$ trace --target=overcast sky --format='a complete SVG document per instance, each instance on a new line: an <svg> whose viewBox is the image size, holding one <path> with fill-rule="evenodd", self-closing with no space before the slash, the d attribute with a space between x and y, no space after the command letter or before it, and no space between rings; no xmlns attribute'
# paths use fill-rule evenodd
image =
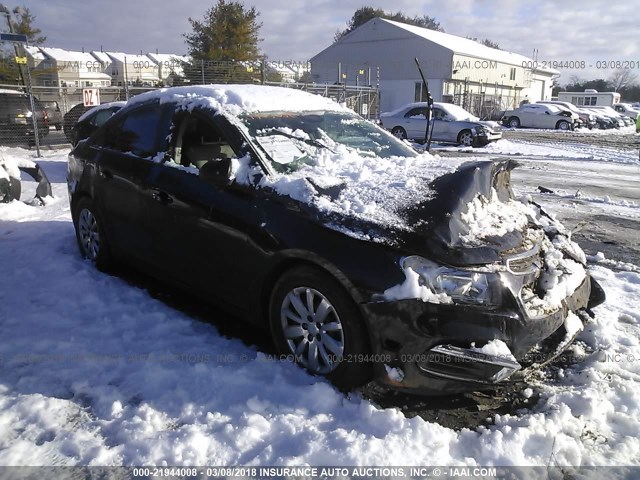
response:
<svg viewBox="0 0 640 480"><path fill-rule="evenodd" d="M566 0L562 2L547 0L399 0L370 3L365 0L314 0L310 1L278 0L242 1L247 7L255 6L263 23L261 49L272 60L306 60L331 44L336 30L343 29L355 10L364 5L402 12L410 16L427 14L436 18L447 32L456 35L492 39L504 49L532 57L534 49L538 49L538 61L585 62L585 69L561 69L560 83L566 83L573 74L585 79L610 77L613 69L596 69L599 62L632 61L636 72L640 78L640 9L636 0L604 2L600 0ZM182 34L191 31L188 18L201 19L216 0L23 0L36 17L36 24L47 37L47 46L76 50L99 50L124 51L128 53L153 52L183 54L188 52ZM9 8L14 4L2 0Z"/></svg>

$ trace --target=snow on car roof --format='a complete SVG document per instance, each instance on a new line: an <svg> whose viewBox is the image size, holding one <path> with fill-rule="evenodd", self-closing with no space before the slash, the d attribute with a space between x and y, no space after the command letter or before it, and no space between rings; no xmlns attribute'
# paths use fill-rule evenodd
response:
<svg viewBox="0 0 640 480"><path fill-rule="evenodd" d="M189 108L193 108L197 106L211 107L237 116L244 112L291 111L291 112L321 110L328 111L352 111L330 99L317 95L291 88L256 85L242 85L225 84L219 85L186 86L166 88L137 95L129 101L129 105L158 98L162 102L176 101Z"/></svg>
<svg viewBox="0 0 640 480"><path fill-rule="evenodd" d="M82 121L95 112L103 110L117 106L124 107L127 102L123 101L118 101L114 102L111 102L98 105L90 109L85 112L78 118L78 122Z"/></svg>

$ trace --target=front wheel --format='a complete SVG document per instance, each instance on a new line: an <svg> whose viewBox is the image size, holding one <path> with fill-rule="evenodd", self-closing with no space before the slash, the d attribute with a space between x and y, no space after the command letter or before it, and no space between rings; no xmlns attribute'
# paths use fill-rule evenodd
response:
<svg viewBox="0 0 640 480"><path fill-rule="evenodd" d="M100 218L90 198L84 197L79 200L74 212L73 218L79 250L83 257L94 263L98 269L103 271L108 270L112 263L112 259L109 247Z"/></svg>
<svg viewBox="0 0 640 480"><path fill-rule="evenodd" d="M557 123L556 128L560 130L567 131L571 129L569 122L562 120Z"/></svg>
<svg viewBox="0 0 640 480"><path fill-rule="evenodd" d="M458 144L462 145L466 147L470 147L473 146L474 140L474 138L471 131L469 130L463 130L458 136Z"/></svg>
<svg viewBox="0 0 640 480"><path fill-rule="evenodd" d="M273 340L280 353L294 356L296 362L312 374L326 376L334 385L343 390L351 390L368 382L372 376L371 364L366 357L370 351L367 331L355 304L343 287L326 272L312 267L299 267L286 272L276 284L271 296L269 312L269 319Z"/></svg>
<svg viewBox="0 0 640 480"><path fill-rule="evenodd" d="M406 131L403 127L397 126L390 130L392 134L398 138L403 140L407 139L407 135Z"/></svg>
<svg viewBox="0 0 640 480"><path fill-rule="evenodd" d="M518 117L511 117L509 120L509 126L512 128L517 128L521 126L520 121Z"/></svg>

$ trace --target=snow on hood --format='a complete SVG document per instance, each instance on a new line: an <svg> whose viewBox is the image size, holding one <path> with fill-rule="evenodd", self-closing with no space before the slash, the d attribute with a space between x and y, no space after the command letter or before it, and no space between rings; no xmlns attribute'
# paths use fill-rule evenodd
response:
<svg viewBox="0 0 640 480"><path fill-rule="evenodd" d="M414 157L394 157L388 158L364 157L352 150L339 146L334 153L323 149L314 162L295 171L284 174L276 173L260 180L259 187L272 189L280 194L316 208L322 212L350 217L390 228L410 230L412 226L402 212L415 203L426 200L435 192L428 185L435 177L454 171L461 162L436 158L427 153ZM238 160L236 167L236 180L242 183L251 183L251 177L259 171L249 166L249 158ZM368 238L366 233L343 228L337 225L327 225L359 238Z"/></svg>
<svg viewBox="0 0 640 480"><path fill-rule="evenodd" d="M235 116L245 113L276 111L286 111L293 112L313 110L336 111L351 111L328 98L291 88L287 88L258 85L203 85L165 88L137 95L128 102L128 106L138 103L158 99L162 102L176 101L189 109L199 106L213 108L221 112Z"/></svg>

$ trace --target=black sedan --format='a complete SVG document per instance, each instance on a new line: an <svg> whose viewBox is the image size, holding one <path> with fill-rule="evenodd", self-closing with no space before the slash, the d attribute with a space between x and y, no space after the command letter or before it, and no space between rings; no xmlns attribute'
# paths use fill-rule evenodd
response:
<svg viewBox="0 0 640 480"><path fill-rule="evenodd" d="M107 269L116 261L127 262L205 301L216 303L269 330L280 353L292 356L311 373L326 376L340 388L350 389L374 379L399 389L427 394L439 394L488 388L531 363L530 351L561 352L583 327L577 314L602 302L601 290L586 272L584 254L559 224L535 205L516 202L510 184L511 161L453 165L425 154L419 155L389 133L330 100L293 89L259 86L224 85L201 87L178 87L138 95L69 154L68 181L72 214L81 253L100 269Z"/></svg>

